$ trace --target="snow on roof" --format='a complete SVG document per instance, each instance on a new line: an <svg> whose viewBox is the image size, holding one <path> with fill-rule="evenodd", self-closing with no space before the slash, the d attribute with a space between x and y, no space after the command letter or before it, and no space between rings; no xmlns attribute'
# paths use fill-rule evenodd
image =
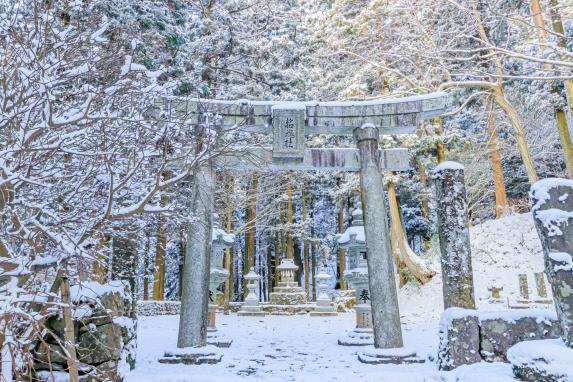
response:
<svg viewBox="0 0 573 382"><path fill-rule="evenodd" d="M434 174L447 170L464 170L464 166L461 163L452 161L447 161L438 165L434 170Z"/></svg>
<svg viewBox="0 0 573 382"><path fill-rule="evenodd" d="M351 226L346 229L344 233L338 236L337 241L339 245L352 244L356 245L357 244L364 245L366 242L365 235L364 226Z"/></svg>
<svg viewBox="0 0 573 382"><path fill-rule="evenodd" d="M299 267L295 264L293 259L283 259L281 262L281 263L277 268L281 270L297 270L298 268Z"/></svg>
<svg viewBox="0 0 573 382"><path fill-rule="evenodd" d="M217 227L213 227L212 234L212 241L216 241L220 240L224 242L226 244L232 245L233 244L235 240L235 236L234 234L230 234L225 231L222 229Z"/></svg>

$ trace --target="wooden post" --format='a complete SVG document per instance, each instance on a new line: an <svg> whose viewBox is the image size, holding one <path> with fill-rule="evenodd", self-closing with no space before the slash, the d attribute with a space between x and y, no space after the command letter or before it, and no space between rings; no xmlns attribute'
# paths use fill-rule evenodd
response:
<svg viewBox="0 0 573 382"><path fill-rule="evenodd" d="M440 243L443 286L444 309L455 307L470 309L475 309L473 278L471 259L470 239L468 226L467 203L464 178L464 169L461 164L454 162L444 162L434 170L436 182L437 202L438 231Z"/></svg>
<svg viewBox="0 0 573 382"><path fill-rule="evenodd" d="M573 347L573 203L573 180L561 179L544 179L534 184L531 189L531 194L533 205L533 215L538 234L541 240L545 261L545 271L551 286L559 323L563 331L563 338L567 346Z"/></svg>
<svg viewBox="0 0 573 382"><path fill-rule="evenodd" d="M65 348L67 355L66 359L67 361L70 382L79 382L79 377L77 363L76 346L75 348L76 343L74 330L74 326L71 309L71 301L69 280L66 276L62 276L60 286L63 305L64 332Z"/></svg>
<svg viewBox="0 0 573 382"><path fill-rule="evenodd" d="M361 127L354 129L354 137L359 151L361 166L360 177L364 208L366 245L368 254L367 260L368 266L374 336L374 347L379 348L397 348L402 347L403 343L393 261L391 252L384 196L384 185L382 176L379 166L379 152L378 148L379 130L374 125L366 124Z"/></svg>
<svg viewBox="0 0 573 382"><path fill-rule="evenodd" d="M1 380L3 382L13 382L13 358L12 353L10 349L10 343L12 340L12 335L9 327L6 321L3 326L4 326L4 332L1 336Z"/></svg>

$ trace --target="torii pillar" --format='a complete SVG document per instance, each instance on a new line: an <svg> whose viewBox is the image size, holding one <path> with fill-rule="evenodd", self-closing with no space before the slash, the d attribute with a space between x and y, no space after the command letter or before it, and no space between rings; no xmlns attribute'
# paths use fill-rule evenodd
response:
<svg viewBox="0 0 573 382"><path fill-rule="evenodd" d="M372 317L374 334L374 352L359 353L358 357L361 362L374 364L387 363L420 363L425 361L417 357L415 352L396 352L395 348L403 348L403 343L395 275L389 235L385 202L383 177L380 169L379 132L378 128L372 124L366 124L354 129L353 134L359 151L360 163L360 179L363 198L368 271L371 296Z"/></svg>

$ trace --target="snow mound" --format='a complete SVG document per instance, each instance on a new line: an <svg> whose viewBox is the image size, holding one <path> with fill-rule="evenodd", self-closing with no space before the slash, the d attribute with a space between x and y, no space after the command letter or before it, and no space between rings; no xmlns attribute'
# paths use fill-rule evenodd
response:
<svg viewBox="0 0 573 382"><path fill-rule="evenodd" d="M544 258L540 240L536 231L532 215L528 213L510 215L501 219L487 221L470 229L476 301L486 301L491 293L486 289L492 286L503 287L502 296L519 296L518 274L527 274L529 283L530 294L536 295L533 274L539 272L544 272ZM551 290L547 284L548 294Z"/></svg>
<svg viewBox="0 0 573 382"><path fill-rule="evenodd" d="M536 231L531 213L524 214L513 214L500 219L488 221L470 228L472 259L476 305L479 310L492 311L507 309L507 298L516 299L519 295L518 274L524 274L528 275L529 289L531 297L536 297L536 289L533 273L544 272L544 261L541 243ZM438 254L432 259L434 263L433 268L438 272L428 284L420 286L413 283L409 283L399 290L400 310L403 318L438 323L443 310L441 269ZM501 294L501 302L495 302L490 299L491 293L488 288L493 287L503 287ZM546 283L548 298L552 299L550 285ZM548 309L553 309L553 305L548 305Z"/></svg>

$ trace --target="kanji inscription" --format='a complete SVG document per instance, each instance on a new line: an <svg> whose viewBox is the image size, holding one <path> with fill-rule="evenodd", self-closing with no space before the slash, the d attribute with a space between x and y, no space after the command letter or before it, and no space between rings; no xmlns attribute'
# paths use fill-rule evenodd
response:
<svg viewBox="0 0 573 382"><path fill-rule="evenodd" d="M305 109L286 109L278 108L272 110L273 128L273 160L303 161L305 144L304 136L305 120Z"/></svg>

